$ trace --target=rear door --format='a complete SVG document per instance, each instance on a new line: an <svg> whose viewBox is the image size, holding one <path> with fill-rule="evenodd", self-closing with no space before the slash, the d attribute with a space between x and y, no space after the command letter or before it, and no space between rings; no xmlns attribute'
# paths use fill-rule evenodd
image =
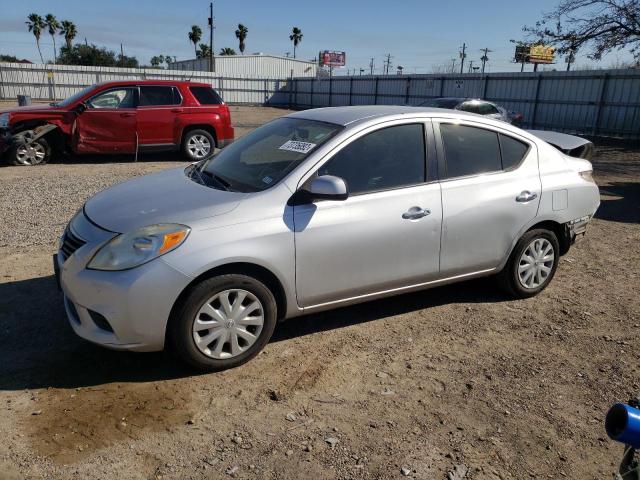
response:
<svg viewBox="0 0 640 480"><path fill-rule="evenodd" d="M102 91L86 101L87 109L78 116L73 127L74 150L79 153L134 153L136 148L136 115L137 87L114 87L109 89Z"/></svg>
<svg viewBox="0 0 640 480"><path fill-rule="evenodd" d="M441 179L443 218L441 260L441 274L446 277L493 269L497 267L508 254L519 233L536 216L541 192L536 144L510 132L505 132L498 128L463 120L448 121L441 120L433 123L441 140L438 144L439 175Z"/></svg>
<svg viewBox="0 0 640 480"><path fill-rule="evenodd" d="M137 125L140 147L148 147L171 148L177 146L178 142L176 131L176 123L177 117L182 111L182 97L177 87L169 85L142 85L139 87L140 93L140 99L137 111Z"/></svg>

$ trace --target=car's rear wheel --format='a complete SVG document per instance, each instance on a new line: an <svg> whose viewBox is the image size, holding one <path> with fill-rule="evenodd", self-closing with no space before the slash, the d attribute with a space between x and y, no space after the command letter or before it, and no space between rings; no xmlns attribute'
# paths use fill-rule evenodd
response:
<svg viewBox="0 0 640 480"><path fill-rule="evenodd" d="M198 369L209 371L217 371L235 367L248 361L260 352L268 342L276 325L277 311L276 301L271 291L261 282L249 276L237 274L226 274L203 281L191 289L171 320L170 337L176 351L181 358Z"/></svg>
<svg viewBox="0 0 640 480"><path fill-rule="evenodd" d="M559 241L553 232L542 229L535 229L525 233L515 246L507 264L499 276L502 284L508 292L519 298L526 298L534 296L546 288L555 274L560 256Z"/></svg>
<svg viewBox="0 0 640 480"><path fill-rule="evenodd" d="M21 166L32 166L45 164L51 159L51 148L47 141L43 138L39 138L29 143L29 139L33 136L33 131L29 130L16 135L15 143L8 153L8 161L14 165Z"/></svg>
<svg viewBox="0 0 640 480"><path fill-rule="evenodd" d="M215 140L212 135L208 131L201 129L195 129L187 132L184 136L182 148L186 159L192 161L199 161L210 157L213 153L216 145Z"/></svg>

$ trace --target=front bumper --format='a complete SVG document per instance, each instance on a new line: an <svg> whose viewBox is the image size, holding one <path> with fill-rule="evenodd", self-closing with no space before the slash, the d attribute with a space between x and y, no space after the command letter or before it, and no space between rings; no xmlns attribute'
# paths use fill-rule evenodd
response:
<svg viewBox="0 0 640 480"><path fill-rule="evenodd" d="M190 283L191 279L167 264L160 258L130 270L114 272L89 270L84 267L99 248L114 235L90 224L81 213L82 220L73 221L69 228L73 229L74 236L87 242L67 258L62 249L55 257L59 270L60 285L64 296L65 308L69 322L76 334L87 340L105 347L120 350L145 351L158 351L164 348L166 328L172 307L181 291Z"/></svg>
<svg viewBox="0 0 640 480"><path fill-rule="evenodd" d="M8 128L0 128L0 154L2 154L10 148L13 143L13 136Z"/></svg>

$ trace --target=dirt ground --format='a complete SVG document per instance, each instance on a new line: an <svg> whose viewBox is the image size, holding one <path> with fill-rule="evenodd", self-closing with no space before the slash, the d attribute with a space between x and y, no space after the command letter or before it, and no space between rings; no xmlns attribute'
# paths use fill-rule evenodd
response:
<svg viewBox="0 0 640 480"><path fill-rule="evenodd" d="M583 242L575 245L561 263L552 285L536 298L516 302L506 297L487 279L438 288L283 322L262 354L243 367L217 374L194 374L167 353L141 354L111 352L76 338L67 322L52 273L51 256L66 222L90 194L129 177L179 165L177 157L147 156L135 164L126 158L80 158L36 168L0 167L0 439L0 478L151 478L380 479L409 477L427 479L611 478L622 449L606 438L602 421L609 405L639 392L640 286L640 149L599 146L594 162L603 202ZM286 111L234 107L233 116L240 133Z"/></svg>

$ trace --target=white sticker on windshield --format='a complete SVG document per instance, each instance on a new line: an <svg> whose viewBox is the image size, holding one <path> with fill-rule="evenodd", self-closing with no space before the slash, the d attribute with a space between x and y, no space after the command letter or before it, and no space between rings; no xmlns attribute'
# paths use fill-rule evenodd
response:
<svg viewBox="0 0 640 480"><path fill-rule="evenodd" d="M272 177L268 176L265 176L262 180L264 183L269 184L273 182L273 181Z"/></svg>
<svg viewBox="0 0 640 480"><path fill-rule="evenodd" d="M307 153L317 145L313 143L304 142L300 141L289 140L279 147L280 150L284 150L296 152L301 153Z"/></svg>

